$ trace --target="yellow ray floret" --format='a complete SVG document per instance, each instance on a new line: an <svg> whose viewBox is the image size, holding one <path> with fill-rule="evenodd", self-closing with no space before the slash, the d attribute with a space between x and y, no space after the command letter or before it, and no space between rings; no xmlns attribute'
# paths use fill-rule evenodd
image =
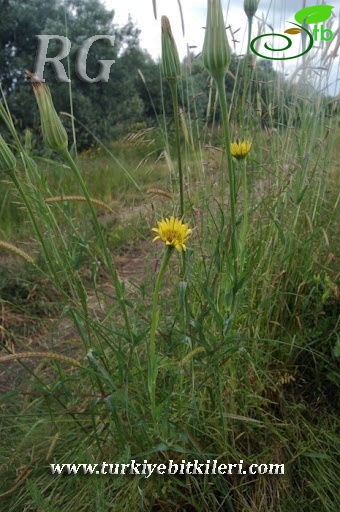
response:
<svg viewBox="0 0 340 512"><path fill-rule="evenodd" d="M188 237L192 230L188 228L188 224L183 224L181 220L172 216L171 215L170 219L163 219L158 222L158 228L152 228L152 231L156 232L157 234L153 241L160 239L167 245L175 248L177 251L186 250L186 246L185 243Z"/></svg>
<svg viewBox="0 0 340 512"><path fill-rule="evenodd" d="M230 145L230 149L232 156L233 156L238 159L242 159L246 157L249 152L251 148L252 144L249 140L245 140L241 142L232 142Z"/></svg>

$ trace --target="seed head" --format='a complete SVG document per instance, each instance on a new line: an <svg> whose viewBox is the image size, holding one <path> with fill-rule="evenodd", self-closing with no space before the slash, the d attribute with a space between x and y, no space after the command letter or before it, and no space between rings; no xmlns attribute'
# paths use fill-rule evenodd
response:
<svg viewBox="0 0 340 512"><path fill-rule="evenodd" d="M1 241L0 239L0 247L1 247L8 250L27 261L29 263L34 265L34 260L25 252L13 245L4 241Z"/></svg>
<svg viewBox="0 0 340 512"><path fill-rule="evenodd" d="M27 71L26 72L32 83L34 93L36 98L40 114L42 132L45 144L55 151L60 152L67 149L68 145L68 137L66 132L54 107L52 97L48 86L41 82L37 76Z"/></svg>
<svg viewBox="0 0 340 512"><path fill-rule="evenodd" d="M208 71L215 80L225 75L230 64L231 60L231 54L226 33L225 24L220 0L208 0L208 6L206 27L202 55L203 64Z"/></svg>
<svg viewBox="0 0 340 512"><path fill-rule="evenodd" d="M179 57L178 52L174 38L172 33L171 26L169 20L166 16L162 16L161 21L161 26L162 34L161 38L162 48L162 69L164 77L169 81L173 80L174 81L181 77L181 70Z"/></svg>

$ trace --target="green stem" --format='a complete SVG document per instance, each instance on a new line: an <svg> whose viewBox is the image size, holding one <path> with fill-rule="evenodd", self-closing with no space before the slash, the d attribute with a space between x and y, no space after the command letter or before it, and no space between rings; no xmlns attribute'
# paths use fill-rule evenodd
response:
<svg viewBox="0 0 340 512"><path fill-rule="evenodd" d="M248 17L248 41L244 64L244 82L242 100L241 111L243 114L243 111L249 86L249 63L250 49L249 51L251 39L252 25L253 17Z"/></svg>
<svg viewBox="0 0 340 512"><path fill-rule="evenodd" d="M158 370L157 363L155 338L159 319L158 300L163 277L171 255L173 251L173 247L167 245L163 258L160 270L156 280L153 298L152 317L150 334L148 372L148 386L150 397L152 413L153 417L156 417L155 411L156 407L155 400L155 396L156 382Z"/></svg>
<svg viewBox="0 0 340 512"><path fill-rule="evenodd" d="M173 110L175 130L177 157L179 178L180 200L180 210L181 220L184 216L184 191L183 174L180 141L179 109L178 94L177 84L177 80L169 80L169 83L171 91L173 106ZM186 272L186 255L184 251L182 251L182 266L181 273L184 280Z"/></svg>
<svg viewBox="0 0 340 512"><path fill-rule="evenodd" d="M46 245L44 236L42 234L36 219L36 215L35 215L30 203L22 187L20 182L17 177L14 171L9 173L9 174L19 193L21 198L24 203L27 210L35 232L38 238L44 253L46 260L49 269L60 289L62 289L58 275L58 273L55 268L51 259Z"/></svg>
<svg viewBox="0 0 340 512"><path fill-rule="evenodd" d="M61 155L68 164L72 170L81 188L91 212L95 227L100 240L105 262L113 279L118 301L123 315L128 335L133 343L133 335L131 330L130 323L120 281L116 270L112 264L111 257L105 242L101 227L100 227L96 213L85 183L77 166L68 150L61 151Z"/></svg>
<svg viewBox="0 0 340 512"><path fill-rule="evenodd" d="M236 203L236 189L233 158L230 149L230 139L229 120L226 96L225 85L224 78L225 80L225 75L215 78L216 85L218 93L224 132L225 151L226 151L229 180L229 198L231 222L231 243L234 262L234 284L236 287L237 281L237 269L238 249L237 242L236 219L235 207Z"/></svg>
<svg viewBox="0 0 340 512"><path fill-rule="evenodd" d="M180 213L182 220L184 215L184 192L183 175L181 155L180 140L179 112L178 95L177 85L177 81L169 81L171 92L173 105L173 109L175 128L176 145L179 177L180 199Z"/></svg>
<svg viewBox="0 0 340 512"><path fill-rule="evenodd" d="M248 229L248 200L247 177L247 170L246 159L243 159L242 166L242 176L243 198L243 221L242 225L240 238L242 265L243 267L246 248L246 241Z"/></svg>

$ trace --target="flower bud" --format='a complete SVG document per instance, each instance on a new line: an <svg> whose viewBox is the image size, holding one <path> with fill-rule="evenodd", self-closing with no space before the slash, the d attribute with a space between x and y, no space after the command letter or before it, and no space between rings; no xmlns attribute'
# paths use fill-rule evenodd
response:
<svg viewBox="0 0 340 512"><path fill-rule="evenodd" d="M32 134L31 130L27 129L25 131L25 148L28 153L32 150Z"/></svg>
<svg viewBox="0 0 340 512"><path fill-rule="evenodd" d="M68 145L68 137L66 132L54 107L50 91L47 85L41 82L36 76L31 73L26 71L26 74L30 77L39 110L41 122L42 132L45 144L55 151L60 152L67 149Z"/></svg>
<svg viewBox="0 0 340 512"><path fill-rule="evenodd" d="M0 136L0 171L8 172L14 170L16 166L16 159L10 149L1 135Z"/></svg>
<svg viewBox="0 0 340 512"><path fill-rule="evenodd" d="M210 74L215 80L225 75L230 64L231 60L231 54L226 33L225 24L220 0L208 0L208 6L206 27L202 55L203 64Z"/></svg>
<svg viewBox="0 0 340 512"><path fill-rule="evenodd" d="M169 81L172 80L176 80L181 77L181 70L179 57L178 52L174 38L172 33L170 24L169 20L166 16L162 16L161 21L161 26L162 34L161 38L162 48L162 69L164 77Z"/></svg>
<svg viewBox="0 0 340 512"><path fill-rule="evenodd" d="M259 0L244 0L244 10L248 18L252 18L255 14L257 10L259 2Z"/></svg>

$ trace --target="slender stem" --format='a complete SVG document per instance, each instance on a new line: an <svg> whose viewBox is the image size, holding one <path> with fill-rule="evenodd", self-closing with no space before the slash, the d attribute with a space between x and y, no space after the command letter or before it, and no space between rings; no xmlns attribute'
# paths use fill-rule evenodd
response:
<svg viewBox="0 0 340 512"><path fill-rule="evenodd" d="M181 156L180 139L179 113L178 94L177 85L177 81L169 81L172 97L175 128L176 145L179 177L180 199L180 214L182 219L184 215L184 194L183 173Z"/></svg>
<svg viewBox="0 0 340 512"><path fill-rule="evenodd" d="M112 263L110 255L104 239L101 227L99 224L97 216L92 202L87 188L79 170L68 150L64 150L61 154L72 170L81 188L90 209L97 233L98 233L101 244L105 262L113 279L118 301L122 311L127 331L132 343L133 341L133 336L130 325L129 317L123 295L121 284L119 280L117 272Z"/></svg>
<svg viewBox="0 0 340 512"><path fill-rule="evenodd" d="M46 246L45 239L41 231L37 222L36 217L33 210L31 205L27 198L27 197L14 171L9 173L9 174L19 193L21 198L24 203L29 215L31 221L34 227L35 232L38 238L42 248L49 268L58 286L62 289L58 275L58 273L54 267L53 263L48 250Z"/></svg>
<svg viewBox="0 0 340 512"><path fill-rule="evenodd" d="M152 317L150 334L148 370L148 385L150 397L152 414L155 419L155 392L158 369L157 365L156 348L155 338L159 319L158 300L163 277L171 255L173 251L173 247L167 245L155 284L155 288L153 298Z"/></svg>
<svg viewBox="0 0 340 512"><path fill-rule="evenodd" d="M233 232L235 229L236 224L235 209L236 198L235 189L235 185L234 170L232 156L230 150L230 135L228 113L224 77L223 78L216 80L216 84L218 92L222 118L224 133L225 151L226 151L229 181L230 203L231 221Z"/></svg>
<svg viewBox="0 0 340 512"><path fill-rule="evenodd" d="M243 221L242 225L240 238L241 246L241 251L242 265L244 264L244 260L246 249L246 241L248 229L248 203L247 174L247 170L246 159L243 159L242 166L242 176L243 198Z"/></svg>
<svg viewBox="0 0 340 512"><path fill-rule="evenodd" d="M221 111L224 133L225 151L226 151L229 181L229 197L231 221L231 227L232 233L231 238L231 242L234 260L234 273L235 285L237 280L237 258L238 254L237 245L236 216L235 210L236 200L236 189L235 182L234 165L230 149L230 139L229 120L225 88L224 77L223 75L215 80L217 88Z"/></svg>
<svg viewBox="0 0 340 512"><path fill-rule="evenodd" d="M182 162L180 142L180 136L179 113L178 93L177 84L177 80L170 80L169 83L171 91L173 104L173 110L175 129L177 156L179 178L180 200L180 213L182 220L184 215L184 190L183 175ZM182 267L181 272L184 280L186 272L186 255L184 251L182 251Z"/></svg>
<svg viewBox="0 0 340 512"><path fill-rule="evenodd" d="M247 60L248 62L249 52L249 51L251 39L252 28L253 16L249 16L251 17L248 17L248 41L246 57L247 55Z"/></svg>
<svg viewBox="0 0 340 512"><path fill-rule="evenodd" d="M243 114L243 111L249 86L249 59L250 53L249 51L251 39L252 25L253 17L251 16L249 17L248 18L248 40L247 49L244 62L244 82L242 100L242 104L241 108Z"/></svg>

